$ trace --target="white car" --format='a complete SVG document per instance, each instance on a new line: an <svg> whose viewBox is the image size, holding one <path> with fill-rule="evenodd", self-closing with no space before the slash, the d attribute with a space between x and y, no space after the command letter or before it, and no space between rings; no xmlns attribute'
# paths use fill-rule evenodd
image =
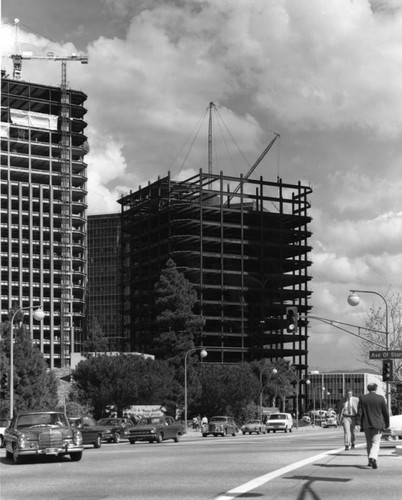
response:
<svg viewBox="0 0 402 500"><path fill-rule="evenodd" d="M390 417L390 421L389 432L385 431L383 435L385 436L383 437L388 437L395 440L402 439L402 415L395 415Z"/></svg>
<svg viewBox="0 0 402 500"><path fill-rule="evenodd" d="M5 419L0 419L0 447L3 447L4 445L4 432L6 428L7 428L9 424L9 420Z"/></svg>
<svg viewBox="0 0 402 500"><path fill-rule="evenodd" d="M266 423L266 429L268 433L272 430L275 434L276 431L292 432L293 424L293 418L291 414L287 413L272 413Z"/></svg>

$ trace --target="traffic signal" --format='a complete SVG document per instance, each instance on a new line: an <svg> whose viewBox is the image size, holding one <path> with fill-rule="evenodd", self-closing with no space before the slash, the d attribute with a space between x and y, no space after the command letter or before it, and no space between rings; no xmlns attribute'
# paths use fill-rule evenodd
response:
<svg viewBox="0 0 402 500"><path fill-rule="evenodd" d="M288 333L297 333L298 331L298 311L297 306L290 306L286 307L286 328Z"/></svg>
<svg viewBox="0 0 402 500"><path fill-rule="evenodd" d="M3 373L1 377L1 384L0 382L1 388L2 390L6 390L8 387L8 375L7 373Z"/></svg>
<svg viewBox="0 0 402 500"><path fill-rule="evenodd" d="M392 381L393 379L393 361L391 360L383 360L383 381Z"/></svg>

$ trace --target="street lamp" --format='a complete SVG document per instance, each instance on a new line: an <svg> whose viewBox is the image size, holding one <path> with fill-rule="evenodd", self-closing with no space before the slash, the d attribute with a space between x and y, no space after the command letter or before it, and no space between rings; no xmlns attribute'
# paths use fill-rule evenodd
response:
<svg viewBox="0 0 402 500"><path fill-rule="evenodd" d="M45 315L42 309L42 306L29 306L25 307L22 307L16 310L13 315L11 320L10 335L10 375L9 379L10 399L10 421L13 417L14 395L14 337L13 333L14 327L14 320L16 315L20 312L24 310L29 310L36 309L34 312L34 318L39 321L42 321Z"/></svg>
<svg viewBox="0 0 402 500"><path fill-rule="evenodd" d="M389 351L389 336L388 313L388 305L387 301L384 296L379 293L375 291L359 290L350 290L350 294L347 300L350 306L357 306L360 302L360 298L358 293L362 293L373 294L378 296L384 301L385 307L385 333L386 347L386 351ZM387 405L389 413L391 413L391 401L389 387L389 381L386 381L386 395Z"/></svg>
<svg viewBox="0 0 402 500"><path fill-rule="evenodd" d="M265 371L270 368L272 367L268 366L267 366L260 371L260 420L262 424L263 405L263 393L262 376L264 372ZM275 368L272 368L271 374L275 376L278 372L279 371Z"/></svg>
<svg viewBox="0 0 402 500"><path fill-rule="evenodd" d="M320 394L320 410L321 408L321 403L322 395L322 391L325 391L325 387L317 386L315 388L314 386L312 393L313 391L313 425L315 426L316 417L315 402L315 391L318 389L320 389L321 393Z"/></svg>
<svg viewBox="0 0 402 500"><path fill-rule="evenodd" d="M200 354L200 358L205 358L208 354L206 350L202 347L194 347L186 352L184 360L184 368L185 372L184 377L184 416L185 420L184 425L185 429L185 433L187 433L187 414L188 410L187 399L187 361L188 355L201 349Z"/></svg>
<svg viewBox="0 0 402 500"><path fill-rule="evenodd" d="M301 382L305 382L306 385L309 385L311 383L309 379L307 379L301 378L303 379L298 379L296 382L296 427L298 430L299 418L299 385Z"/></svg>

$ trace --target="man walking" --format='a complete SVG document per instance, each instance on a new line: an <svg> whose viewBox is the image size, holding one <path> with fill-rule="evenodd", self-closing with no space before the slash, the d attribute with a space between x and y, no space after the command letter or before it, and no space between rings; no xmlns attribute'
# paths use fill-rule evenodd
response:
<svg viewBox="0 0 402 500"><path fill-rule="evenodd" d="M388 409L384 397L376 394L377 389L378 387L376 383L370 383L367 387L369 393L359 398L359 418L361 430L365 432L367 447L368 465L374 469L378 468L377 463L382 433L384 429L389 427L390 422Z"/></svg>
<svg viewBox="0 0 402 500"><path fill-rule="evenodd" d="M355 397L351 389L347 389L347 397L340 414L340 423L343 427L344 431L344 437L345 451L355 447L355 427L357 423L359 398Z"/></svg>

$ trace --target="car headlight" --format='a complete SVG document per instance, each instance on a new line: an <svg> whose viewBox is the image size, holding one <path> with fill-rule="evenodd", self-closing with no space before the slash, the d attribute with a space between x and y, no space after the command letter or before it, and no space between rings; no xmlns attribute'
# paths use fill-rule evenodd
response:
<svg viewBox="0 0 402 500"><path fill-rule="evenodd" d="M24 435L26 434L21 434L18 438L18 447L23 449L28 447L28 441L26 436Z"/></svg>
<svg viewBox="0 0 402 500"><path fill-rule="evenodd" d="M153 428L149 431L154 434L156 433L156 428Z"/></svg>
<svg viewBox="0 0 402 500"><path fill-rule="evenodd" d="M82 435L80 431L78 430L74 432L73 441L76 446L78 446L82 445Z"/></svg>

